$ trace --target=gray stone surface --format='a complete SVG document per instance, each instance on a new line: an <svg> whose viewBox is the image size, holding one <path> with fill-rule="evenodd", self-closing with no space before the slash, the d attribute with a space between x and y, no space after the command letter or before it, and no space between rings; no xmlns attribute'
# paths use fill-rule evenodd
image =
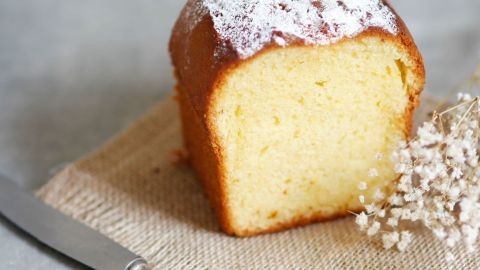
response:
<svg viewBox="0 0 480 270"><path fill-rule="evenodd" d="M172 0L155 1L151 0L85 0L81 1L63 0L1 0L0 5L0 172L10 177L23 187L32 190L42 185L50 176L49 172L60 164L71 161L92 150L127 125L171 90L173 83L167 51L168 33L184 1ZM394 0L394 4L409 26L426 60L429 91L439 95L445 95L451 87L466 77L474 68L480 57L480 0L439 1L435 0ZM39 244L0 217L0 269L83 269L83 267Z"/></svg>

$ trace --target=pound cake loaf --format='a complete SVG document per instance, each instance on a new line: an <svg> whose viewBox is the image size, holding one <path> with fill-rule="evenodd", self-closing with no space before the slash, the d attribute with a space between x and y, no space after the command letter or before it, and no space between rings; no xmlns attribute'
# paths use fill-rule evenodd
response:
<svg viewBox="0 0 480 270"><path fill-rule="evenodd" d="M221 226L226 233L239 236L251 236L338 217L361 210L359 182L368 182L367 200L376 189L387 191L397 177L389 158L390 154L400 141L408 137L412 121L412 114L424 85L424 68L422 59L406 26L387 1L377 0L189 0L174 27L170 43L170 52L175 71L183 128L184 141L193 167L218 215Z"/></svg>

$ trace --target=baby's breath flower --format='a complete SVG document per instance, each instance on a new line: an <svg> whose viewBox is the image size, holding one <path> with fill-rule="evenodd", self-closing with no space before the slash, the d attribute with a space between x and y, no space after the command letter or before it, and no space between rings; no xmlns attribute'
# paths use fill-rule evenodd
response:
<svg viewBox="0 0 480 270"><path fill-rule="evenodd" d="M423 189L425 191L429 191L430 189L430 187L431 179L421 179L420 181L420 185L421 189ZM403 192L408 192L412 189L406 189L408 190Z"/></svg>
<svg viewBox="0 0 480 270"><path fill-rule="evenodd" d="M405 251L413 239L413 233L403 230L405 223L417 221L432 231L433 236L445 243L447 247L452 248L459 243L463 243L469 253L475 251L480 238L480 116L480 97L473 97L468 94L459 93L458 98L460 103L440 113L434 113L432 120L423 124L417 131L417 136L408 142L404 141L399 142L398 148L390 155L394 170L399 176L399 181L393 188L386 186L390 193L386 194L380 189L374 190L369 205L365 205L365 197L363 193L359 198L366 210L357 216L356 222L362 230L366 230L368 236L380 235L384 248L389 249L395 246L400 252ZM367 174L371 179L379 176L377 169L370 169ZM359 190L365 191L369 188L365 182L360 182L358 186ZM454 253L448 252L445 260L450 261L455 259ZM375 155L375 160L382 160L383 155L379 153Z"/></svg>
<svg viewBox="0 0 480 270"><path fill-rule="evenodd" d="M395 169L394 167L395 172L401 174L401 173L405 173L407 170L407 166L405 164L401 164L402 163L398 164L395 164Z"/></svg>
<svg viewBox="0 0 480 270"><path fill-rule="evenodd" d="M448 252L445 257L445 258L447 262L451 262L455 260L455 256L452 254L454 253Z"/></svg>
<svg viewBox="0 0 480 270"><path fill-rule="evenodd" d="M451 175L452 177L452 178L456 179L460 179L460 178L463 174L462 170L458 168L454 168ZM460 163L462 163L466 160L464 160Z"/></svg>
<svg viewBox="0 0 480 270"><path fill-rule="evenodd" d="M403 209L401 217L402 220L407 220L411 219L411 210L409 209Z"/></svg>
<svg viewBox="0 0 480 270"><path fill-rule="evenodd" d="M391 195L388 199L388 202L393 206L399 206L403 205L403 200L401 196L396 194Z"/></svg>
<svg viewBox="0 0 480 270"><path fill-rule="evenodd" d="M433 233L438 239L442 240L446 238L447 234L443 228L437 228L432 230Z"/></svg>
<svg viewBox="0 0 480 270"><path fill-rule="evenodd" d="M471 95L469 93L465 93L459 92L457 95L457 99L460 101L468 101L472 99Z"/></svg>
<svg viewBox="0 0 480 270"><path fill-rule="evenodd" d="M376 201L380 201L384 199L385 198L385 194L379 189L376 189L374 194L373 197L374 195L374 200Z"/></svg>
<svg viewBox="0 0 480 270"><path fill-rule="evenodd" d="M460 239L461 235L459 231L455 229L451 229L448 234L448 236L446 240L446 243L448 247L454 247L456 244Z"/></svg>
<svg viewBox="0 0 480 270"><path fill-rule="evenodd" d="M376 234L379 230L381 226L382 225L378 222L376 221L372 223L371 227L367 230L367 234L368 236L372 236Z"/></svg>
<svg viewBox="0 0 480 270"><path fill-rule="evenodd" d="M412 211L410 214L410 219L413 223L414 222L420 219L423 216L421 215L422 211L420 210L415 210L417 211Z"/></svg>
<svg viewBox="0 0 480 270"><path fill-rule="evenodd" d="M407 147L407 142L402 140L402 142L401 140L398 144L398 147L399 149L403 149Z"/></svg>
<svg viewBox="0 0 480 270"><path fill-rule="evenodd" d="M372 169L369 170L368 175L371 179L372 178L378 177L379 174L378 173L377 169L372 168Z"/></svg>
<svg viewBox="0 0 480 270"><path fill-rule="evenodd" d="M398 218L402 215L403 209L401 208L392 208L391 207L390 212L392 216L393 217Z"/></svg>
<svg viewBox="0 0 480 270"><path fill-rule="evenodd" d="M369 205L365 205L366 212L369 214L376 213L378 210L379 212L379 207L378 207L374 204L367 204Z"/></svg>
<svg viewBox="0 0 480 270"><path fill-rule="evenodd" d="M459 196L461 191L459 187L451 187L448 192L448 196L452 198L456 198L455 199Z"/></svg>
<svg viewBox="0 0 480 270"><path fill-rule="evenodd" d="M394 227L398 226L398 218L392 217L390 218L388 218L387 222L387 226L388 224L389 226Z"/></svg>
<svg viewBox="0 0 480 270"><path fill-rule="evenodd" d="M358 189L363 191L368 189L368 187L367 183L362 181L363 182L359 182L358 187Z"/></svg>
<svg viewBox="0 0 480 270"><path fill-rule="evenodd" d="M363 212L358 215L357 214L356 220L356 224L360 226L361 229L365 229L368 225L368 216Z"/></svg>
<svg viewBox="0 0 480 270"><path fill-rule="evenodd" d="M359 198L360 203L364 204L365 202L365 196L364 195L360 195Z"/></svg>
<svg viewBox="0 0 480 270"><path fill-rule="evenodd" d="M412 240L412 234L408 231L402 231L400 235L400 240L397 244L397 249L401 252L405 251L408 246L411 242Z"/></svg>
<svg viewBox="0 0 480 270"><path fill-rule="evenodd" d="M382 237L383 245L385 249L389 249L396 245L399 241L400 236L398 232L394 231L392 232L386 233L382 235Z"/></svg>

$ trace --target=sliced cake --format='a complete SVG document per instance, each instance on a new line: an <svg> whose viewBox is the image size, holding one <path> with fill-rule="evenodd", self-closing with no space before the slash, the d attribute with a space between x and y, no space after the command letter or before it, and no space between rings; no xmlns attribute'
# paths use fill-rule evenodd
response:
<svg viewBox="0 0 480 270"><path fill-rule="evenodd" d="M185 145L190 155L192 165L215 209L224 232L239 236L248 236L281 230L299 225L335 218L361 209L359 182L367 182L370 194L379 189L386 192L397 177L388 156L398 143L408 137L412 121L412 114L424 85L424 69L422 59L404 23L386 1L370 0L319 1L299 0L189 0L174 27L170 45L170 51L177 79Z"/></svg>

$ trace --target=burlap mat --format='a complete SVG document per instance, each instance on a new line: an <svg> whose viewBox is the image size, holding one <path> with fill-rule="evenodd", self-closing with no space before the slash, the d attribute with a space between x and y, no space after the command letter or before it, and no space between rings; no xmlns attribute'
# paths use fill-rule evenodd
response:
<svg viewBox="0 0 480 270"><path fill-rule="evenodd" d="M359 232L351 217L329 222L311 225L279 233L243 239L226 236L220 232L212 210L187 164L173 162L175 158L174 150L181 148L180 124L176 104L172 98L168 98L142 117L138 121L95 152L68 166L38 192L39 197L49 205L97 230L147 259L155 269L480 269L480 259L462 252L454 263L447 264L444 258L446 250L424 230L415 239L415 245L404 254L393 251L384 251L378 243L370 241Z"/></svg>

